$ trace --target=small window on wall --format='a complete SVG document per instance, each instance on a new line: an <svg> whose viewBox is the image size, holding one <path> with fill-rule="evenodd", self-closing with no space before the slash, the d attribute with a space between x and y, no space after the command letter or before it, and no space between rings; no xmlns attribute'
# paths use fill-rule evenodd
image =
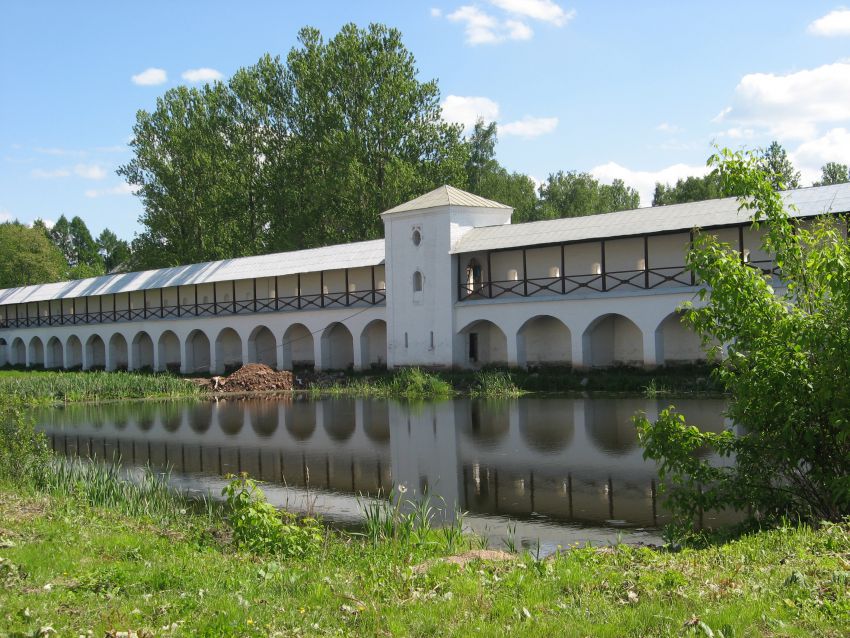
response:
<svg viewBox="0 0 850 638"><path fill-rule="evenodd" d="M418 247L420 245L422 238L421 234L421 230L417 227L415 227L412 234L412 241L414 245Z"/></svg>
<svg viewBox="0 0 850 638"><path fill-rule="evenodd" d="M422 292L423 288L423 277L420 271L415 271L413 275L413 292Z"/></svg>

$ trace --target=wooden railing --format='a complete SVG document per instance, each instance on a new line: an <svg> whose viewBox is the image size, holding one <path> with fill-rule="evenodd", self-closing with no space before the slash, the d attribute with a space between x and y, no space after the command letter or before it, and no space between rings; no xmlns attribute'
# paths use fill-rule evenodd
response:
<svg viewBox="0 0 850 638"><path fill-rule="evenodd" d="M598 274L567 275L558 277L524 278L513 280L496 280L459 284L458 300L493 299L504 297L524 297L554 295L567 295L583 291L604 293L613 291L632 290L652 290L665 287L693 286L697 284L690 271L683 267L668 267L621 271L608 271ZM758 268L766 275L779 279L780 273L771 260L747 262L751 267Z"/></svg>
<svg viewBox="0 0 850 638"><path fill-rule="evenodd" d="M91 311L79 313L42 315L38 316L0 318L0 328L15 328L49 326L81 325L158 319L204 317L223 315L247 314L312 309L335 308L370 305L383 305L386 300L386 292L383 288L359 291L318 293L284 297L279 297L183 304L171 306Z"/></svg>

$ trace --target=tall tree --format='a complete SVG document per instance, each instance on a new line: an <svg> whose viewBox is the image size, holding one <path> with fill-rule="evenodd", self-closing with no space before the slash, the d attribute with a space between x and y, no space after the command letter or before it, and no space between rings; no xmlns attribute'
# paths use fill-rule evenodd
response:
<svg viewBox="0 0 850 638"><path fill-rule="evenodd" d="M70 264L73 259L73 249L70 224L63 213L58 219L51 229L49 229L48 236L61 253L65 259L66 263Z"/></svg>
<svg viewBox="0 0 850 638"><path fill-rule="evenodd" d="M829 162L822 167L822 175L819 181L814 182L813 186L821 186L839 184L850 182L850 173L847 165L835 162Z"/></svg>
<svg viewBox="0 0 850 638"><path fill-rule="evenodd" d="M40 228L31 228L14 221L0 224L0 288L7 288L44 283L61 280L67 275L67 265L65 259L59 250Z"/></svg>
<svg viewBox="0 0 850 638"><path fill-rule="evenodd" d="M127 265L130 257L130 249L127 242L118 238L113 232L108 229L104 229L98 237L96 241L98 251L103 260L105 269L107 273L112 273L121 269Z"/></svg>
<svg viewBox="0 0 850 638"><path fill-rule="evenodd" d="M773 141L760 155L760 167L769 175L774 188L782 190L799 188L801 175L799 171L796 171L785 150L777 141Z"/></svg>
<svg viewBox="0 0 850 638"><path fill-rule="evenodd" d="M495 159L495 148L497 141L497 126L496 122L485 123L480 117L476 122L474 128L467 141L469 148L469 153L466 165L467 184L470 191L485 196L479 191L486 174L491 173L500 168L498 163Z"/></svg>
<svg viewBox="0 0 850 638"><path fill-rule="evenodd" d="M363 30L349 24L327 43L316 29L304 28L285 62L265 55L255 66L240 70L226 83L218 82L200 89L179 87L164 93L153 112L139 111L134 129L134 158L118 172L138 188L145 209L140 221L146 229L134 242L134 265L161 266L380 237L383 229L378 213L445 182L465 187L465 168L468 151L459 128L442 121L436 81L420 82L413 56L403 45L399 31L374 24Z"/></svg>
<svg viewBox="0 0 850 638"><path fill-rule="evenodd" d="M625 185L622 180L616 180L610 185L601 183L589 173L568 172L560 171L549 175L545 183L540 186L540 192L542 203L542 218L547 219L588 215L637 208L641 202L637 190Z"/></svg>

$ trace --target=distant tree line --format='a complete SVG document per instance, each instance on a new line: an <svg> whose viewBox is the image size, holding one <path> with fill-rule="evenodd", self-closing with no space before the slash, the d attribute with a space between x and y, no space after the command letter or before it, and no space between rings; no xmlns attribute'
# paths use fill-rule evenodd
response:
<svg viewBox="0 0 850 638"><path fill-rule="evenodd" d="M130 248L127 242L120 239L109 229L104 229L97 239L93 238L84 221L77 215L69 221L63 214L50 229L40 218L29 227L17 221L0 223L0 254L3 258L0 262L0 289L70 279L79 279L98 276L113 272L125 271L130 265Z"/></svg>

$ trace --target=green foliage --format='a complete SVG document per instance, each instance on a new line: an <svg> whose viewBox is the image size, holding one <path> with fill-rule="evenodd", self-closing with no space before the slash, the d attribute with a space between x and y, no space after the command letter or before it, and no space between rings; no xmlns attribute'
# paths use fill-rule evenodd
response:
<svg viewBox="0 0 850 638"><path fill-rule="evenodd" d="M25 482L37 480L42 475L50 457L50 451L44 435L35 431L33 418L25 412L25 404L19 399L0 392L0 478Z"/></svg>
<svg viewBox="0 0 850 638"><path fill-rule="evenodd" d="M388 386L389 393L393 396L415 399L449 397L455 393L451 384L437 375L423 370L417 367L403 368L391 377Z"/></svg>
<svg viewBox="0 0 850 638"><path fill-rule="evenodd" d="M525 393L516 385L512 373L508 371L493 369L484 369L475 372L473 382L469 390L470 396L485 397L513 397L521 395Z"/></svg>
<svg viewBox="0 0 850 638"><path fill-rule="evenodd" d="M146 229L133 243L135 266L171 265L381 237L383 229L378 213L445 182L464 186L467 151L458 127L442 121L436 81L419 82L414 57L405 47L398 31L376 23L363 30L349 23L327 42L316 29L306 28L299 33L299 43L284 60L264 55L254 66L238 70L230 80L198 88L176 87L158 99L155 111L139 111L131 143L135 157L118 172L137 187L146 208L140 220Z"/></svg>
<svg viewBox="0 0 850 638"><path fill-rule="evenodd" d="M104 229L98 237L96 241L98 252L103 260L105 269L107 273L118 272L125 269L129 261L131 256L129 244L125 241L118 238L113 232L108 229Z"/></svg>
<svg viewBox="0 0 850 638"><path fill-rule="evenodd" d="M673 505L686 517L698 508L729 507L741 510L752 508L760 517L834 521L850 515L850 396L845 381L850 375L850 246L844 238L843 224L830 216L806 224L790 218L774 183L775 174L763 168L762 158L751 153L735 153L725 149L711 158L724 186L742 193L741 208L754 214L754 228L764 228L763 249L772 256L782 275L782 287L760 270L743 263L736 249L720 242L710 234L699 234L688 256L688 265L702 284L699 304L687 304L685 320L696 330L719 363L714 375L731 397L728 414L735 426L735 433L709 434L687 425L674 411L664 411L654 425L641 418L638 423L646 455L660 462L663 475L671 480ZM719 462L693 456L698 449L715 451L721 458ZM711 344L728 344L725 350Z"/></svg>
<svg viewBox="0 0 850 638"><path fill-rule="evenodd" d="M588 215L638 208L640 201L638 191L625 185L622 180L616 180L610 185L601 183L588 173L558 171L549 175L546 182L540 186L540 195L542 202L541 219L550 219Z"/></svg>
<svg viewBox="0 0 850 638"><path fill-rule="evenodd" d="M719 174L717 171L713 171L702 177L691 176L677 180L675 185L656 183L652 205L657 206L675 204L714 199L732 195L732 193L724 193L721 187Z"/></svg>
<svg viewBox="0 0 850 638"><path fill-rule="evenodd" d="M813 186L822 186L846 183L850 181L850 171L847 165L835 162L827 162L822 168L822 175L819 181L814 182Z"/></svg>
<svg viewBox="0 0 850 638"><path fill-rule="evenodd" d="M266 501L265 495L256 482L244 473L237 477L232 477L221 493L225 496L229 512L228 519L238 546L256 553L274 553L289 557L302 557L316 552L322 545L324 536L322 528L317 520L309 517L299 520L291 513L279 510Z"/></svg>
<svg viewBox="0 0 850 638"><path fill-rule="evenodd" d="M115 371L111 372L99 371L77 372L28 370L24 371L0 371L0 395L15 397L28 403L94 401L103 400L155 398L170 398L200 396L201 389L191 381L167 374L146 374L134 372Z"/></svg>
<svg viewBox="0 0 850 638"><path fill-rule="evenodd" d="M767 177L774 189L779 190L800 188L800 172L796 170L788 157L785 149L777 141L773 141L767 148L763 150L758 158L758 167Z"/></svg>
<svg viewBox="0 0 850 638"><path fill-rule="evenodd" d="M40 228L30 228L17 222L0 223L0 287L9 288L26 285L31 285L61 280L65 275L67 266L62 255Z"/></svg>

